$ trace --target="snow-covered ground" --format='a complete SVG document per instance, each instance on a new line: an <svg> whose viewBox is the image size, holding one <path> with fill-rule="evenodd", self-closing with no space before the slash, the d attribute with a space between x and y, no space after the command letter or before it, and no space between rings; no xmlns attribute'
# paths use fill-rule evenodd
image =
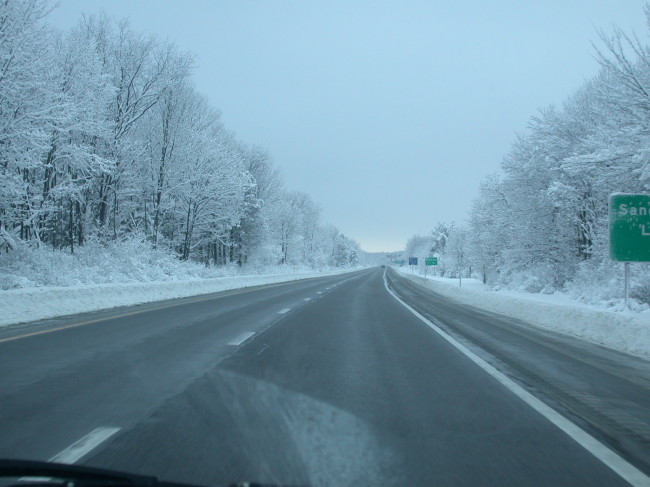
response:
<svg viewBox="0 0 650 487"><path fill-rule="evenodd" d="M210 278L197 278L185 280L114 283L53 287L35 287L0 291L0 326L67 315L183 297L205 294L246 287L345 273L356 269L309 271L290 273L259 275L241 275Z"/></svg>
<svg viewBox="0 0 650 487"><path fill-rule="evenodd" d="M458 280L431 276L412 275L408 267L395 268L406 277L440 294L465 304L522 320L533 325L581 338L614 349L645 358L650 359L650 312L612 311L577 301L564 294L558 293L548 295L502 290L494 291L476 279L463 279L461 288Z"/></svg>

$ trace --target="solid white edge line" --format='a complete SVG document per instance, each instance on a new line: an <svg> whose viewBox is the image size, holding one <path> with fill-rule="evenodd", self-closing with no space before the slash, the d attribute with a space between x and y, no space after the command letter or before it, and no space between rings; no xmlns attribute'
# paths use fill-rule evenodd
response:
<svg viewBox="0 0 650 487"><path fill-rule="evenodd" d="M229 342L228 345L236 346L240 345L245 341L254 335L255 335L255 332L244 332Z"/></svg>
<svg viewBox="0 0 650 487"><path fill-rule="evenodd" d="M463 345L406 303L400 298L388 287L385 269L383 277L385 288L397 301L457 349L526 403L556 426L631 485L639 487L650 487L650 477L632 465L615 452L527 391Z"/></svg>
<svg viewBox="0 0 650 487"><path fill-rule="evenodd" d="M285 314L289 312L290 310L291 312L291 308L286 308L281 310L277 313L280 314Z"/></svg>
<svg viewBox="0 0 650 487"><path fill-rule="evenodd" d="M72 464L76 462L120 430L118 427L101 427L94 430L53 457L49 459L49 462Z"/></svg>

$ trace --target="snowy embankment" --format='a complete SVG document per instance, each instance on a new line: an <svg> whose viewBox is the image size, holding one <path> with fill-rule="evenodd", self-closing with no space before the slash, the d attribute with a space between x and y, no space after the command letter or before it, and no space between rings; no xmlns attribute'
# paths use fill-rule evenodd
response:
<svg viewBox="0 0 650 487"><path fill-rule="evenodd" d="M557 293L552 295L535 294L512 291L493 291L475 279L463 279L461 288L457 279L453 279L428 276L426 280L421 275L412 275L408 269L396 268L403 276L442 295L464 304L515 318L539 327L548 329L583 339L617 350L645 358L650 360L650 312L610 311L575 301L565 295Z"/></svg>
<svg viewBox="0 0 650 487"><path fill-rule="evenodd" d="M168 281L133 282L57 287L46 287L28 288L0 291L0 326L99 310L212 293L241 288L351 272L358 269L339 270L259 275L237 275L211 278Z"/></svg>

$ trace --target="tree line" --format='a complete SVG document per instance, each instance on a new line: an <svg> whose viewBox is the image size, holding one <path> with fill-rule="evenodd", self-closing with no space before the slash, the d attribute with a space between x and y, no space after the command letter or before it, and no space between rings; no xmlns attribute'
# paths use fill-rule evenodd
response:
<svg viewBox="0 0 650 487"><path fill-rule="evenodd" d="M322 223L320 207L305 193L287 190L267 151L241 142L221 123L219 110L194 88L191 73L194 63L191 53L182 52L174 45L133 30L126 21L116 21L104 16L83 18L71 31L59 32L45 22L51 6L47 0L7 0L0 3L0 249L8 252L23 244L71 251L91 240L99 243L128 238L144 238L156 248L167 248L183 260L194 259L213 265L254 263L258 264L355 265L361 249L334 227Z"/></svg>
<svg viewBox="0 0 650 487"><path fill-rule="evenodd" d="M481 184L466 225L438 224L430 235L409 240L407 251L422 255L446 255L440 272L449 275L473 275L494 286L517 287L535 292L552 292L559 289L573 289L589 300L598 300L615 289L620 295L620 275L622 266L612 262L608 254L608 197L612 192L649 193L650 182L650 47L636 37L616 28L610 33L599 32L600 42L593 48L601 69L595 77L587 81L559 107L548 107L532 117L526 132L517 137L501 165L501 174L488 175ZM635 272L633 293L639 300L650 303L650 281L647 264L632 265ZM646 5L645 13L650 21L650 9Z"/></svg>

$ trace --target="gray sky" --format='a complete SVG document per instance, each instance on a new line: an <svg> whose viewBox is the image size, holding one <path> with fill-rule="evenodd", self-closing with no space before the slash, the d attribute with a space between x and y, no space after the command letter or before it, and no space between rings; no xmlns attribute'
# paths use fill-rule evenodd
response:
<svg viewBox="0 0 650 487"><path fill-rule="evenodd" d="M402 249L410 235L427 233L438 221L464 222L482 177L497 170L513 139L540 107L560 103L598 70L590 43L597 41L596 28L610 30L612 23L647 39L642 0L546 0L340 1L239 0L225 1L60 0L49 21L60 29L72 26L84 14L96 14L102 10L116 18L130 17L133 28L173 42L196 55L195 85L222 110L224 123L246 143L264 146L282 171L288 188L308 192L323 208L323 217L370 252Z"/></svg>

